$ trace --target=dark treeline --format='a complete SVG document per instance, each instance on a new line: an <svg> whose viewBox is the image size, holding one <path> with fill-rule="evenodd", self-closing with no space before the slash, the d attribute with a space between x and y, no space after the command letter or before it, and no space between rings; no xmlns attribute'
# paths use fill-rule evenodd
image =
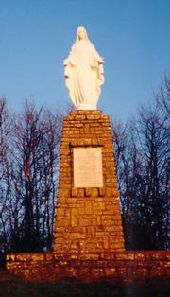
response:
<svg viewBox="0 0 170 297"><path fill-rule="evenodd" d="M0 98L0 105L0 251L4 252L15 251L35 251L50 250L52 245L54 222L54 212L56 203L59 168L59 149L62 125L62 116L57 112L55 113L45 109L38 110L33 104L26 102L23 112L18 115L11 114L8 109L6 99ZM170 117L170 81L166 77L164 86L150 107L141 107L136 118L125 124L113 123L113 141L115 152L115 159L119 186L126 243L126 248L131 250L158 249L170 249L170 243Z"/></svg>

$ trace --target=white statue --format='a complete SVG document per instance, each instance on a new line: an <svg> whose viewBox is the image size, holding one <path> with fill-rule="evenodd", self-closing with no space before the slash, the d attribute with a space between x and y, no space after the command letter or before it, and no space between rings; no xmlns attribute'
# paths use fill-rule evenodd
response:
<svg viewBox="0 0 170 297"><path fill-rule="evenodd" d="M69 90L69 94L73 102L77 109L82 110L95 110L98 99L100 95L101 87L103 85L104 81L103 60L96 51L93 44L89 40L85 27L77 27L77 35L76 42L73 44L72 49L68 57L64 62L64 67L65 81L66 85Z"/></svg>

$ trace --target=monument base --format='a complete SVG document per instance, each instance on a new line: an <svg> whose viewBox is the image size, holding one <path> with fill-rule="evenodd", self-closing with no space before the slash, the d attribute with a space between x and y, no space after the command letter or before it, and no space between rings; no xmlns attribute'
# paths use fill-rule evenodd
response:
<svg viewBox="0 0 170 297"><path fill-rule="evenodd" d="M64 257L60 254L51 252L41 253L31 253L9 254L7 257L7 267L10 272L22 277L27 280L36 281L54 281L68 277L73 278L85 282L90 282L108 280L113 281L116 279L126 281L142 281L155 279L159 278L164 279L170 279L170 251L139 251L137 252L127 252L111 254L107 253L99 255L94 253L90 256L85 254L81 255L73 254Z"/></svg>

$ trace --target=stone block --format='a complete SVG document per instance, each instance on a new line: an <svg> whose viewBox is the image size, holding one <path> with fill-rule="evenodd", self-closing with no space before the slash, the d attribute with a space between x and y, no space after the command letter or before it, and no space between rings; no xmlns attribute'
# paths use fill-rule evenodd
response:
<svg viewBox="0 0 170 297"><path fill-rule="evenodd" d="M77 191L77 196L80 197L84 197L85 196L84 193L84 188L78 188Z"/></svg>
<svg viewBox="0 0 170 297"><path fill-rule="evenodd" d="M87 214L93 214L93 205L94 205L93 201L85 201L84 205L85 207L85 214L89 215Z"/></svg>
<svg viewBox="0 0 170 297"><path fill-rule="evenodd" d="M71 224L73 227L78 225L78 219L77 214L78 212L76 208L73 208L71 211Z"/></svg>
<svg viewBox="0 0 170 297"><path fill-rule="evenodd" d="M84 205L83 207L79 207L78 210L78 215L85 215L85 210Z"/></svg>
<svg viewBox="0 0 170 297"><path fill-rule="evenodd" d="M111 268L104 268L104 273L106 278L111 278L109 277L113 278L115 275L117 278L118 274L117 271L115 267Z"/></svg>
<svg viewBox="0 0 170 297"><path fill-rule="evenodd" d="M166 256L165 251L156 251L152 253L152 259L154 260L158 259L161 260L165 260L166 258Z"/></svg>
<svg viewBox="0 0 170 297"><path fill-rule="evenodd" d="M82 226L86 227L87 226L91 226L91 219L88 217L83 217L85 216L81 217L78 219L78 222L81 227Z"/></svg>
<svg viewBox="0 0 170 297"><path fill-rule="evenodd" d="M78 193L77 189L78 190L77 188L72 188L71 191L71 196L73 197L77 197Z"/></svg>
<svg viewBox="0 0 170 297"><path fill-rule="evenodd" d="M112 188L108 187L106 189L106 196L111 197L112 195Z"/></svg>
<svg viewBox="0 0 170 297"><path fill-rule="evenodd" d="M104 249L103 242L101 242L97 241L96 244L97 250L99 250L103 251Z"/></svg>
<svg viewBox="0 0 170 297"><path fill-rule="evenodd" d="M165 254L166 260L169 260L170 262L170 252L166 252Z"/></svg>
<svg viewBox="0 0 170 297"><path fill-rule="evenodd" d="M137 260L145 260L145 254L141 252L138 252L134 254L134 259Z"/></svg>
<svg viewBox="0 0 170 297"><path fill-rule="evenodd" d="M127 260L135 260L135 256L133 252L127 252L126 256L127 254Z"/></svg>
<svg viewBox="0 0 170 297"><path fill-rule="evenodd" d="M91 195L91 188L86 187L85 190L85 195L86 197L90 197Z"/></svg>
<svg viewBox="0 0 170 297"><path fill-rule="evenodd" d="M102 197L105 195L105 188L103 187L99 187L98 192L99 196Z"/></svg>
<svg viewBox="0 0 170 297"><path fill-rule="evenodd" d="M96 219L96 223L97 225L101 225L102 220L101 219L101 215L97 215Z"/></svg>
<svg viewBox="0 0 170 297"><path fill-rule="evenodd" d="M109 238L108 236L104 236L103 238L103 242L104 248L105 250L109 250L110 249L110 245Z"/></svg>
<svg viewBox="0 0 170 297"><path fill-rule="evenodd" d="M98 189L96 188L92 188L91 191L91 197L98 197Z"/></svg>
<svg viewBox="0 0 170 297"><path fill-rule="evenodd" d="M95 200L94 204L94 208L97 210L101 210L101 211L105 210L105 202L104 201L100 202L101 201L97 202Z"/></svg>

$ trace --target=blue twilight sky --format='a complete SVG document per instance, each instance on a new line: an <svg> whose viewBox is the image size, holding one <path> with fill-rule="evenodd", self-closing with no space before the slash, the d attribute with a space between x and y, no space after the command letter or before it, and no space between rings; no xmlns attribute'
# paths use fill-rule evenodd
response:
<svg viewBox="0 0 170 297"><path fill-rule="evenodd" d="M135 115L139 104L150 102L154 92L158 91L165 73L170 74L170 0L0 0L0 96L7 96L9 107L12 111L20 112L26 98L32 100L39 106L44 105L53 110L58 109L63 110L71 102L64 84L63 69L63 61L67 56L72 45L75 40L75 33L77 25L82 25L86 27L91 42L95 44L96 49L105 60L105 82L99 102L98 107L116 119L126 120L131 115Z"/></svg>

